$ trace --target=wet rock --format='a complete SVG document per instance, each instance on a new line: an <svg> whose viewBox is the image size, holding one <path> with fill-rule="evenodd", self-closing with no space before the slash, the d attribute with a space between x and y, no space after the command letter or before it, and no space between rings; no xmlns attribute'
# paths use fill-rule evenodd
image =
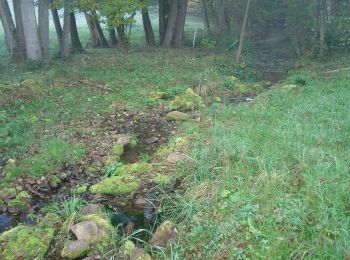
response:
<svg viewBox="0 0 350 260"><path fill-rule="evenodd" d="M68 176L68 174L64 172L63 172L59 174L59 177L61 180L62 181L66 180Z"/></svg>
<svg viewBox="0 0 350 260"><path fill-rule="evenodd" d="M100 213L102 212L102 206L99 204L90 204L86 206L80 210L79 214L82 215L88 215Z"/></svg>
<svg viewBox="0 0 350 260"><path fill-rule="evenodd" d="M124 228L124 232L126 236L128 236L132 235L133 232L135 227L135 223L131 221L129 222L128 222L126 226Z"/></svg>
<svg viewBox="0 0 350 260"><path fill-rule="evenodd" d="M76 240L78 241L69 241L63 249L61 253L62 257L65 257L69 259L74 259L86 256L89 253L90 249L89 243L85 241L81 240Z"/></svg>
<svg viewBox="0 0 350 260"><path fill-rule="evenodd" d="M144 197L140 197L136 199L134 203L135 206L139 208L144 208L147 202L145 198Z"/></svg>
<svg viewBox="0 0 350 260"><path fill-rule="evenodd" d="M115 144L113 147L113 153L119 160L119 158L124 152L124 146L120 144Z"/></svg>
<svg viewBox="0 0 350 260"><path fill-rule="evenodd" d="M134 176L126 175L127 174L122 174L122 175L110 177L105 179L98 183L92 186L91 186L90 190L92 193L96 193L110 195L126 194L130 193L138 188L141 184L141 183L140 179Z"/></svg>
<svg viewBox="0 0 350 260"><path fill-rule="evenodd" d="M179 111L171 111L173 112L169 112L166 116L166 120L169 121L185 121L189 120L189 116L186 114Z"/></svg>
<svg viewBox="0 0 350 260"><path fill-rule="evenodd" d="M173 223L169 221L165 221L159 226L149 242L151 246L153 246L165 248L168 246L170 241L173 240L177 239L178 232L176 227Z"/></svg>
<svg viewBox="0 0 350 260"><path fill-rule="evenodd" d="M168 162L173 163L178 163L178 162L186 159L188 157L183 153L179 152L175 152L168 155L167 160Z"/></svg>
<svg viewBox="0 0 350 260"><path fill-rule="evenodd" d="M152 137L145 139L145 143L148 144L152 144L158 141L160 139L157 137Z"/></svg>
<svg viewBox="0 0 350 260"><path fill-rule="evenodd" d="M6 214L0 214L0 232L2 232L10 227L11 227L12 223L12 219L11 216L10 216Z"/></svg>
<svg viewBox="0 0 350 260"><path fill-rule="evenodd" d="M40 220L38 226L44 228L48 228L52 227L56 229L59 229L62 224L62 220L61 219L57 214L53 213L48 213L41 219Z"/></svg>
<svg viewBox="0 0 350 260"><path fill-rule="evenodd" d="M15 188L6 188L1 190L0 191L0 199L4 201L5 202L7 202L16 197L17 192Z"/></svg>
<svg viewBox="0 0 350 260"><path fill-rule="evenodd" d="M48 192L50 189L50 187L49 183L45 177L42 177L41 179L37 181L38 189L42 192Z"/></svg>
<svg viewBox="0 0 350 260"><path fill-rule="evenodd" d="M129 145L131 142L131 137L127 135L119 135L118 137L117 144L124 146L124 147Z"/></svg>
<svg viewBox="0 0 350 260"><path fill-rule="evenodd" d="M188 88L185 92L180 95L176 96L174 100L170 102L169 108L172 110L189 111L200 108L204 106L204 104L201 97L195 93L194 92L191 88Z"/></svg>
<svg viewBox="0 0 350 260"><path fill-rule="evenodd" d="M108 236L109 236L109 230L106 229L103 225L99 225L96 221L91 220L87 220L79 223L71 227L72 232L74 233L78 240L82 240L86 241L90 243L94 243L104 239Z"/></svg>
<svg viewBox="0 0 350 260"><path fill-rule="evenodd" d="M8 211L7 210L7 204L3 201L0 199L0 213Z"/></svg>
<svg viewBox="0 0 350 260"><path fill-rule="evenodd" d="M27 212L29 209L31 201L31 195L24 191L21 191L14 199L10 200L7 204L8 210L9 213L13 214L17 214L20 212Z"/></svg>

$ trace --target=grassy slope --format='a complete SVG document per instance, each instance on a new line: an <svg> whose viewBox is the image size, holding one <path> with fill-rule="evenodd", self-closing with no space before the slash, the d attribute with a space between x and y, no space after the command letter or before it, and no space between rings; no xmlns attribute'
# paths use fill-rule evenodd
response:
<svg viewBox="0 0 350 260"><path fill-rule="evenodd" d="M350 106L349 100L350 94L348 74L344 73L330 78L309 81L307 85L290 91L282 90L273 90L261 96L251 104L213 106L207 110L207 115L212 121L212 127L204 129L199 142L193 145L191 154L196 164L184 169L189 190L185 195L180 195L167 206L171 206L170 213L184 221L183 238L176 254L185 255L194 259L247 258L256 259L297 259L301 258L318 259L342 259L350 256L350 204L349 195L350 187L349 164L350 120L349 116Z"/></svg>

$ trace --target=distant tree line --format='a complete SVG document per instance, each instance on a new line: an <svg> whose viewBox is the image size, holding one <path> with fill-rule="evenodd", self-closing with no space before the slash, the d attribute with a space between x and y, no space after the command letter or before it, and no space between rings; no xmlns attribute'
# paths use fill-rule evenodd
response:
<svg viewBox="0 0 350 260"><path fill-rule="evenodd" d="M1 22L5 32L5 39L6 45L14 61L21 61L27 59L40 61L49 59L49 11L51 14L56 31L62 57L67 57L72 53L80 53L84 51L79 38L75 16L76 13L84 13L89 31L93 47L116 47L120 49L129 49L129 34L126 29L133 23L136 12L141 12L146 44L150 46L155 46L157 41L161 47L172 48L180 48L182 43L188 4L188 0L158 0L159 20L159 39L156 41L148 9L150 0L16 0L12 1L14 13L12 14L7 0L0 0L0 14ZM199 0L206 35L213 37L217 43L236 48L236 61L239 61L245 37L255 42L266 41L275 42L277 47L285 50L289 50L299 57L310 51L317 53L322 57L327 50L349 49L350 43L350 0ZM63 9L63 20L59 18L58 10ZM103 26L108 28L108 36L104 34ZM35 6L38 6L38 17L36 17Z"/></svg>

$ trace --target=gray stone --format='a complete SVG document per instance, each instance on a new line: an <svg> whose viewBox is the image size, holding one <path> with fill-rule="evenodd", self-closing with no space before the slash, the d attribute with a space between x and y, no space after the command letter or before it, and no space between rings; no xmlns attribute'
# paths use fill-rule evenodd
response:
<svg viewBox="0 0 350 260"><path fill-rule="evenodd" d="M189 116L186 114L179 111L173 111L169 112L166 116L166 120L169 121L185 121L189 120Z"/></svg>
<svg viewBox="0 0 350 260"><path fill-rule="evenodd" d="M97 242L102 239L108 236L108 232L104 227L99 225L94 221L83 221L71 227L72 232L74 233L78 240L84 240L93 243Z"/></svg>
<svg viewBox="0 0 350 260"><path fill-rule="evenodd" d="M80 210L79 214L82 215L89 215L98 213L102 212L102 208L101 205L97 204L90 204L86 206Z"/></svg>
<svg viewBox="0 0 350 260"><path fill-rule="evenodd" d="M167 157L167 161L171 163L176 163L182 160L185 160L186 159L186 155L183 153L179 152L175 152L171 154Z"/></svg>
<svg viewBox="0 0 350 260"><path fill-rule="evenodd" d="M89 243L86 241L78 240L76 241L69 241L63 249L61 253L62 257L65 257L69 259L74 259L86 256L89 253L90 249Z"/></svg>
<svg viewBox="0 0 350 260"><path fill-rule="evenodd" d="M131 137L126 135L120 135L117 141L117 145L118 144L125 146L129 145L131 141Z"/></svg>

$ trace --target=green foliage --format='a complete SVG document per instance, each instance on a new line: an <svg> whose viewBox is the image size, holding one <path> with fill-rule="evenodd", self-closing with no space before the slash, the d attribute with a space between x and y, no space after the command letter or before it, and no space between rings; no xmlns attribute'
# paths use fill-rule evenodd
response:
<svg viewBox="0 0 350 260"><path fill-rule="evenodd" d="M288 82L292 84L298 85L302 85L303 86L307 84L310 84L312 79L309 73L304 71L304 72L297 73L290 75L287 79Z"/></svg>

